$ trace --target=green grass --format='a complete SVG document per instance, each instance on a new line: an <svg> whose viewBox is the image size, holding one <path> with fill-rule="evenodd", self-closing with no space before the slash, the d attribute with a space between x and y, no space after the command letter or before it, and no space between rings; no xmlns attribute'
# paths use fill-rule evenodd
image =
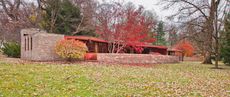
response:
<svg viewBox="0 0 230 97"><path fill-rule="evenodd" d="M119 96L192 96L196 97L203 96L224 96L222 97L230 96L230 68L222 65L221 67L225 69L218 70L211 69L212 65L202 65L196 62L191 62L176 64L166 64L158 65L151 67L123 66L117 65L118 66L100 65L77 65L60 65L38 64L13 64L2 62L0 62L0 96L20 97L35 96L66 96L70 97L75 96Z"/></svg>

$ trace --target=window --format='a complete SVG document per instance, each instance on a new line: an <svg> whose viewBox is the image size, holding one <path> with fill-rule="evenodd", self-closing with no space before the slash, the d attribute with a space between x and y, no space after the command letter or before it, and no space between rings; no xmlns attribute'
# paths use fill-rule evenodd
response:
<svg viewBox="0 0 230 97"><path fill-rule="evenodd" d="M29 52L30 48L30 39L27 35L27 49Z"/></svg>
<svg viewBox="0 0 230 97"><path fill-rule="evenodd" d="M24 50L27 51L27 40L28 34L24 34L23 37L24 35Z"/></svg>
<svg viewBox="0 0 230 97"><path fill-rule="evenodd" d="M25 41L24 45L24 49L25 51L29 51L32 50L33 46L33 44L32 37L27 34L24 34L24 41Z"/></svg>
<svg viewBox="0 0 230 97"><path fill-rule="evenodd" d="M24 46L26 52L27 50L27 37L25 37L24 43L25 41Z"/></svg>
<svg viewBox="0 0 230 97"><path fill-rule="evenodd" d="M33 44L32 37L30 37L30 50L32 50Z"/></svg>

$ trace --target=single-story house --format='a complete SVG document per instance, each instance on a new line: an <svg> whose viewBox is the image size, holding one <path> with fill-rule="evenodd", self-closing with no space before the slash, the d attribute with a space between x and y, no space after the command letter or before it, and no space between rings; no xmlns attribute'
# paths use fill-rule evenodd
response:
<svg viewBox="0 0 230 97"><path fill-rule="evenodd" d="M126 54L108 54L108 42L102 39L97 38L93 37L83 36L66 36L58 34L52 34L42 30L33 28L34 29L25 29L21 30L21 59L27 60L40 61L47 61L62 60L62 58L61 58L56 54L55 49L56 44L61 40L66 39L71 39L78 40L84 42L87 46L89 51L88 55L89 54L97 53L96 59L101 62L109 60L115 60L119 61L121 59L125 59L121 61L136 63L142 63L143 60L143 63L157 63L174 62L178 62L178 57L176 56L168 56L167 53L167 47L161 46L156 46L148 44L142 45L136 45L143 48L143 52L139 55L135 54L127 54L130 52L125 52ZM115 61L111 61L109 62L113 62Z"/></svg>
<svg viewBox="0 0 230 97"><path fill-rule="evenodd" d="M71 39L78 40L84 42L87 46L90 54L91 53L108 53L108 42L105 40L99 38L86 36L65 36L64 38L68 40ZM150 45L144 44L146 45L137 45L138 47L142 47L144 49L142 53L143 54L154 54L167 55L167 47L163 46L158 46ZM130 52L125 52L128 53Z"/></svg>
<svg viewBox="0 0 230 97"><path fill-rule="evenodd" d="M78 40L83 42L87 45L88 49L88 52L91 53L108 53L108 42L104 40L98 38L86 36L64 36L64 39L68 39L67 40L71 39Z"/></svg>
<svg viewBox="0 0 230 97"><path fill-rule="evenodd" d="M183 61L184 59L184 55L182 50L177 50L179 49L171 48L173 49L168 49L168 55L173 56L178 56L180 61Z"/></svg>

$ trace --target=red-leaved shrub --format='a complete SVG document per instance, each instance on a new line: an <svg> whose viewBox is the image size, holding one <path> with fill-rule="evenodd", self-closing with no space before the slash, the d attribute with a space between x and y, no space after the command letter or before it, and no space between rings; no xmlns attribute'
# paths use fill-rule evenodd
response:
<svg viewBox="0 0 230 97"><path fill-rule="evenodd" d="M184 55L188 57L192 57L195 50L194 45L193 47L192 43L186 40L183 40L181 41L175 45L175 49L177 49L183 51Z"/></svg>

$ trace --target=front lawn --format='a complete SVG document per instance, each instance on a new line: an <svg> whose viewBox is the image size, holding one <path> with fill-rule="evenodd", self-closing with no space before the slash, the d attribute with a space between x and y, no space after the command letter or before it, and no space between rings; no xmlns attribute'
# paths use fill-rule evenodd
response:
<svg viewBox="0 0 230 97"><path fill-rule="evenodd" d="M33 96L65 96L69 97L78 96L106 96L104 97L113 96L196 96L219 96L217 97L224 96L222 97L230 96L230 68L225 66L220 66L225 69L217 70L211 69L212 65L202 65L197 62L191 62L176 64L167 64L157 65L150 67L131 66L111 65L104 65L82 64L68 65L36 64L12 64L1 61L0 64L0 96L20 97Z"/></svg>

